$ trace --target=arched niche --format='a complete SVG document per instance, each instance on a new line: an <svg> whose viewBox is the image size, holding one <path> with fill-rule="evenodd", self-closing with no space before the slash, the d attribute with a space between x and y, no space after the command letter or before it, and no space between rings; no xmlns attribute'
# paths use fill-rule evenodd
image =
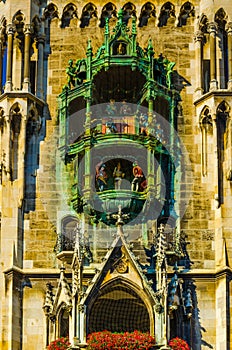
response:
<svg viewBox="0 0 232 350"><path fill-rule="evenodd" d="M70 3L66 5L63 11L61 22L61 28L69 27L70 25L70 23L73 18L77 18L77 7L72 3Z"/></svg>
<svg viewBox="0 0 232 350"><path fill-rule="evenodd" d="M81 22L80 27L83 28L88 27L93 19L97 19L97 10L96 6L92 3L87 3L83 9L81 18Z"/></svg>
<svg viewBox="0 0 232 350"><path fill-rule="evenodd" d="M12 181L18 178L18 167L19 147L19 134L20 136L22 118L21 107L18 103L16 103L11 107L10 112L10 172Z"/></svg>
<svg viewBox="0 0 232 350"><path fill-rule="evenodd" d="M195 16L195 10L193 4L188 1L182 5L180 11L179 19L178 22L178 26L180 27L187 24L187 19Z"/></svg>
<svg viewBox="0 0 232 350"><path fill-rule="evenodd" d="M52 3L51 3L45 8L44 13L45 18L49 20L50 21L55 18L58 18L59 17L58 13L58 9L56 5Z"/></svg>
<svg viewBox="0 0 232 350"><path fill-rule="evenodd" d="M123 9L123 22L126 24L128 24L128 22L132 17L136 17L136 8L134 4L130 2L129 2L125 4L122 9Z"/></svg>
<svg viewBox="0 0 232 350"><path fill-rule="evenodd" d="M213 126L213 122L210 110L206 105L202 111L200 118L200 125L202 138L201 151L202 174L201 175L206 176L208 172L209 150L209 144L212 143Z"/></svg>
<svg viewBox="0 0 232 350"><path fill-rule="evenodd" d="M68 337L69 335L69 311L66 304L64 303L62 303L59 308L58 311L58 315L57 313L58 319L58 333L57 337Z"/></svg>
<svg viewBox="0 0 232 350"><path fill-rule="evenodd" d="M115 18L117 17L117 13L116 6L111 2L109 2L103 7L100 22L100 26L102 29L105 25L106 19L107 17L110 21L111 18Z"/></svg>
<svg viewBox="0 0 232 350"><path fill-rule="evenodd" d="M67 251L71 251L74 250L75 238L76 233L77 235L77 230L76 230L78 222L78 219L74 216L70 215L63 218L61 224L61 246L62 244L61 250Z"/></svg>
<svg viewBox="0 0 232 350"><path fill-rule="evenodd" d="M175 17L175 9L174 5L170 2L166 2L162 7L160 13L158 26L161 27L166 26L171 18L174 19Z"/></svg>
<svg viewBox="0 0 232 350"><path fill-rule="evenodd" d="M26 128L26 142L25 165L25 211L28 212L31 210L35 210L36 184L37 169L39 168L39 136L42 124L41 118L36 108L33 107L29 110L27 123Z"/></svg>
<svg viewBox="0 0 232 350"><path fill-rule="evenodd" d="M229 77L229 63L230 65L228 58L228 35L226 29L226 25L228 20L228 16L223 8L221 8L216 12L215 17L215 21L217 24L217 29L218 43L220 54L219 54L221 58L218 60L218 64L220 68L221 73L219 76L220 81L219 82L220 88L224 89L227 88L227 84Z"/></svg>
<svg viewBox="0 0 232 350"><path fill-rule="evenodd" d="M137 330L144 332L150 332L154 322L151 316L151 310L148 310L149 299L144 296L144 291L141 296L132 282L119 278L111 282L101 288L99 293L91 304L88 319L88 333L99 331L108 330L112 332L123 332L127 331L130 332Z"/></svg>
<svg viewBox="0 0 232 350"><path fill-rule="evenodd" d="M150 3L152 2L146 2L148 3L144 4L141 10L141 12L139 20L139 27L142 27L147 26L149 19L153 17L154 18L156 17L156 13L154 4Z"/></svg>

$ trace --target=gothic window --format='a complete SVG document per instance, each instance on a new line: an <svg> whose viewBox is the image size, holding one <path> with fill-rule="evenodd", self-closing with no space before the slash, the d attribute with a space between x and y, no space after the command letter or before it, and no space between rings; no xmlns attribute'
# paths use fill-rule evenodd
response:
<svg viewBox="0 0 232 350"><path fill-rule="evenodd" d="M108 19L115 17L115 19L117 15L116 10L116 6L112 3L110 2L108 3L104 6L102 11L100 23L100 27L103 28L105 26L105 22L106 18L110 18Z"/></svg>
<svg viewBox="0 0 232 350"><path fill-rule="evenodd" d="M24 31L25 17L21 11L19 11L14 15L13 19L13 23L15 26L14 44L13 55L13 70L18 72L17 73L12 75L12 79L13 86L17 89L21 89L21 85L23 80L24 60Z"/></svg>
<svg viewBox="0 0 232 350"><path fill-rule="evenodd" d="M67 251L74 250L75 238L77 232L76 227L77 229L78 219L72 216L66 216L62 221L62 238L61 242L62 246L62 250Z"/></svg>
<svg viewBox="0 0 232 350"><path fill-rule="evenodd" d="M23 30L25 19L25 18L22 12L20 11L18 11L13 17L13 23L14 23L16 27L16 31L18 32L22 32Z"/></svg>
<svg viewBox="0 0 232 350"><path fill-rule="evenodd" d="M161 27L166 26L169 18L173 17L174 19L175 15L175 9L173 4L169 2L168 2L164 4L161 9L159 18L159 22L158 26Z"/></svg>
<svg viewBox="0 0 232 350"><path fill-rule="evenodd" d="M215 22L217 23L218 27L219 48L220 55L218 64L219 64L220 87L221 88L226 88L228 79L228 52L227 37L227 33L225 29L226 21L227 16L226 15L225 11L221 8L220 8L215 15Z"/></svg>
<svg viewBox="0 0 232 350"><path fill-rule="evenodd" d="M58 10L57 6L52 3L51 3L45 8L44 13L45 18L51 20L55 18L58 18Z"/></svg>
<svg viewBox="0 0 232 350"><path fill-rule="evenodd" d="M96 18L97 18L97 10L96 6L91 3L88 3L83 9L82 15L81 18L81 23L80 27L83 28L89 26L90 22L91 19Z"/></svg>
<svg viewBox="0 0 232 350"><path fill-rule="evenodd" d="M200 124L201 131L202 137L202 148L201 152L202 168L202 175L205 176L207 175L208 168L207 170L208 164L209 150L210 144L210 142L212 147L212 143L210 139L212 138L213 128L213 123L211 115L208 107L205 107L201 115Z"/></svg>
<svg viewBox="0 0 232 350"><path fill-rule="evenodd" d="M67 4L69 5L65 6L62 17L62 22L61 26L62 28L69 27L70 23L70 22L73 18L77 18L77 9L75 5L73 4Z"/></svg>
<svg viewBox="0 0 232 350"><path fill-rule="evenodd" d="M62 306L59 313L58 317L59 323L59 337L65 337L69 336L69 313L65 305L66 304L62 304Z"/></svg>
<svg viewBox="0 0 232 350"><path fill-rule="evenodd" d="M203 92L205 93L209 91L210 83L210 47L209 42L208 23L208 18L204 15L203 15L199 23L199 29L202 34L203 34L202 51L202 84Z"/></svg>
<svg viewBox="0 0 232 350"><path fill-rule="evenodd" d="M187 24L187 20L189 17L193 17L195 15L195 11L193 5L189 2L187 2L181 7L180 12L178 24L179 28L180 27Z"/></svg>
<svg viewBox="0 0 232 350"><path fill-rule="evenodd" d="M36 181L36 173L39 166L39 134L41 127L41 119L38 114L37 110L31 109L29 113L29 117L27 122L26 131L26 144L25 167L25 211L35 210L35 203Z"/></svg>
<svg viewBox="0 0 232 350"><path fill-rule="evenodd" d="M139 21L139 27L147 26L149 18L152 17L156 17L155 10L155 6L150 2L148 2L142 7L141 12L141 13Z"/></svg>
<svg viewBox="0 0 232 350"><path fill-rule="evenodd" d="M30 55L30 83L31 91L34 95L35 94L36 88L36 74L38 55L37 45L36 39L39 35L40 34L41 22L37 15L35 16L32 21L32 29L33 27L31 41L32 41Z"/></svg>
<svg viewBox="0 0 232 350"><path fill-rule="evenodd" d="M18 174L18 169L19 141L19 137L21 125L21 120L22 118L19 105L17 104L13 106L10 112L11 123L10 124L10 165L11 179L14 180L17 178Z"/></svg>
<svg viewBox="0 0 232 350"><path fill-rule="evenodd" d="M126 24L128 24L129 19L134 16L136 17L136 9L135 5L130 2L129 2L123 6L123 22Z"/></svg>
<svg viewBox="0 0 232 350"><path fill-rule="evenodd" d="M225 137L227 125L227 121L229 116L229 107L225 101L224 101L222 102L221 102L216 111L217 133L217 142L218 164L218 205L219 207L222 202L223 204L223 180L224 176L223 175L223 165L225 161Z"/></svg>

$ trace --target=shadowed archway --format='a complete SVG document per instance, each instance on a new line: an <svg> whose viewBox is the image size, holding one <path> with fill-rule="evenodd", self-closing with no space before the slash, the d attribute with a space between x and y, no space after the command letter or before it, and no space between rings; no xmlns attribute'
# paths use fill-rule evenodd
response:
<svg viewBox="0 0 232 350"><path fill-rule="evenodd" d="M145 304L135 291L134 291L118 281L111 283L100 292L90 311L89 320L89 325L88 329L89 333L107 330L114 332L123 332L127 331L130 332L137 330L144 332L150 332L150 322L148 310Z"/></svg>

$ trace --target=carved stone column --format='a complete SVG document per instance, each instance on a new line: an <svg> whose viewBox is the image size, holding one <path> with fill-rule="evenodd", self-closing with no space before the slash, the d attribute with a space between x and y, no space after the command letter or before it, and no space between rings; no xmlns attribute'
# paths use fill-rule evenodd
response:
<svg viewBox="0 0 232 350"><path fill-rule="evenodd" d="M208 29L210 37L210 90L214 90L218 88L218 85L216 73L216 37L217 27L216 23L212 22L208 24Z"/></svg>
<svg viewBox="0 0 232 350"><path fill-rule="evenodd" d="M38 61L37 78L37 82L36 93L37 97L42 98L43 100L44 94L43 85L44 67L44 51L45 37L44 35L40 35L37 40L38 54Z"/></svg>
<svg viewBox="0 0 232 350"><path fill-rule="evenodd" d="M30 53L31 35L31 25L29 24L25 26L24 33L24 71L23 90L26 91L30 91Z"/></svg>
<svg viewBox="0 0 232 350"><path fill-rule="evenodd" d="M196 87L195 91L196 95L196 98L198 98L203 94L202 79L202 64L203 60L202 53L202 44L204 36L202 32L201 31L197 31L194 38L195 42L195 63L196 83Z"/></svg>
<svg viewBox="0 0 232 350"><path fill-rule="evenodd" d="M5 91L11 91L12 89L12 68L13 50L13 45L14 33L14 29L13 25L9 25L7 28L7 61L6 78L6 82Z"/></svg>
<svg viewBox="0 0 232 350"><path fill-rule="evenodd" d="M228 89L231 90L232 90L232 22L229 22L227 26L227 31L228 39L227 37L228 43Z"/></svg>

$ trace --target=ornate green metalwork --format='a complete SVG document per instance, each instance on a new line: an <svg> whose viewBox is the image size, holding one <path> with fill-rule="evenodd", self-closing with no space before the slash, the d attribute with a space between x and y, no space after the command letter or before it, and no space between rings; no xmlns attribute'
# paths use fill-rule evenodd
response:
<svg viewBox="0 0 232 350"><path fill-rule="evenodd" d="M124 206L133 219L141 211L146 200L159 195L154 182L154 156L162 162L166 156L167 160L167 169L171 172L167 181L168 185L169 196L166 201L167 206L162 215L166 215L168 210L173 210L174 204L174 181L175 169L168 148L174 152L176 145L174 145L175 140L172 133L164 145L156 134L156 123L154 117L155 104L160 98L168 105L166 118L173 128L175 124L175 110L180 98L178 92L173 89L172 76L175 63L170 61L161 54L155 58L154 48L151 39L145 49L141 48L137 41L136 19L132 18L131 31L123 20L123 9L118 12L118 20L111 33L109 26L109 19L106 18L104 37L104 42L94 55L92 48L91 41L87 43L86 57L75 62L70 60L66 71L68 82L59 97L60 141L60 152L65 161L71 163L84 156L84 182L82 194L78 193L78 186L75 181L71 184L74 189L71 201L74 209L79 213L84 211L90 217L93 222L100 221L110 224L114 223L109 216L106 207L106 203L117 207L125 201L132 199ZM114 188L97 194L100 207L102 211L95 210L92 204L94 199L91 187L92 165L91 152L93 148L100 150L107 146L113 146L115 142L125 148L130 145L147 149L148 169L148 186L146 191L138 193L132 191L122 192L116 197ZM131 91L129 101L138 107L130 117L133 128L133 132L106 133L103 129L106 117L103 112L102 118L96 121L93 115L93 106L109 101L113 96L113 92L107 91L107 86L103 101L96 86L99 75L104 74L111 80L111 75L115 68L124 69L126 73L137 74L137 81L141 81L139 89L134 95ZM74 112L84 109L83 130L76 138L70 138L70 117ZM145 134L140 134L139 115L141 106L147 106L148 124ZM120 86L121 92L125 95L128 89Z"/></svg>
<svg viewBox="0 0 232 350"><path fill-rule="evenodd" d="M155 82L160 85L164 95L170 95L164 88L172 89L171 77L175 63L171 62L160 54L158 58L154 58L154 48L150 39L146 49L144 50L140 47L137 41L136 19L132 18L132 26L131 33L129 33L129 29L123 21L123 12L121 9L118 14L118 20L111 36L108 23L108 17L106 20L105 29L104 42L95 55L93 56L91 42L89 39L87 48L86 59L77 60L74 66L72 59L69 61L69 65L66 70L68 78L68 84L67 86L69 89L74 88L79 90L83 84L87 89L86 83L93 79L95 75L99 73L102 69L107 70L111 66L130 66L132 70L138 69L141 73L145 75L147 81L151 83L153 89L157 90Z"/></svg>

